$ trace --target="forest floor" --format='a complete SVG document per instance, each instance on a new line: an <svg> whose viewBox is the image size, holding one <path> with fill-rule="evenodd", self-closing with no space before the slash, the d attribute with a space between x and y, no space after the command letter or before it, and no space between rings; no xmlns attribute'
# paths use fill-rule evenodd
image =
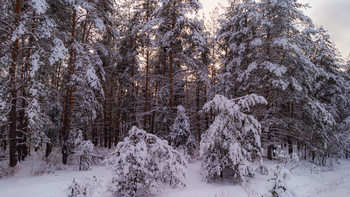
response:
<svg viewBox="0 0 350 197"><path fill-rule="evenodd" d="M14 175L0 179L0 197L67 197L67 189L74 179L78 182L91 177L95 176L107 183L110 179L112 173L103 166L93 165L89 171L79 171L76 164L64 166L60 165L49 165L42 161L42 154L33 153L26 161L17 165ZM316 167L312 164L306 161L302 161L296 164L280 164L291 171L291 179L287 182L293 193L300 197L348 197L350 193L350 160L340 160L340 164L336 164L332 167ZM261 196L267 193L268 180L272 175L271 171L277 163L265 160L264 164L270 171L270 175L258 175L250 181L250 183L243 186L240 184L234 185L228 182L207 183L203 181L200 172L200 167L201 161L195 160L189 164L187 171L186 188L177 189L167 188L154 195L157 197L230 197ZM95 188L100 192L96 192L94 196L108 197L110 194L104 193L105 188Z"/></svg>

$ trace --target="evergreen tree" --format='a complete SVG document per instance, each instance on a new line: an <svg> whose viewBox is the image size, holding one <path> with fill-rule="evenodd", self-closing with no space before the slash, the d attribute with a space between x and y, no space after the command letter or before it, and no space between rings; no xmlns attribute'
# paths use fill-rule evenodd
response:
<svg viewBox="0 0 350 197"><path fill-rule="evenodd" d="M181 101L184 97L185 84L183 82L187 80L186 76L193 74L196 78L196 82L203 81L208 83L208 70L207 66L209 63L209 51L207 47L207 41L204 29L203 21L192 18L187 15L194 14L199 10L201 6L197 0L184 1L166 0L162 0L160 6L153 14L153 18L149 21L149 25L153 26L155 34L156 44L158 51L159 60L155 72L161 72L160 77L168 79L168 81L160 80L159 89L157 93L159 100L163 100L163 103L159 103L158 108L159 113L156 122L158 126L157 130L164 132L159 135L168 135L170 126L171 118L173 118L173 106L181 104Z"/></svg>
<svg viewBox="0 0 350 197"><path fill-rule="evenodd" d="M195 149L195 140L191 132L190 127L189 119L186 114L185 112L185 108L183 106L179 105L177 108L177 116L175 119L174 123L170 129L171 129L171 131L169 135L170 142L173 147L183 152L186 158L191 159L193 156Z"/></svg>
<svg viewBox="0 0 350 197"><path fill-rule="evenodd" d="M269 188L269 194L265 195L267 197L292 197L296 196L287 185L287 181L291 179L291 176L290 171L284 168L279 165L276 165L273 173L273 177L267 181L271 182L270 183Z"/></svg>
<svg viewBox="0 0 350 197"><path fill-rule="evenodd" d="M67 5L64 10L60 10L61 14L64 14L68 17L61 19L70 21L71 26L64 36L70 37L69 43L65 43L69 46L69 59L67 63L68 67L65 71L64 85L65 89L63 107L62 122L61 126L63 139L62 158L63 163L67 164L67 158L75 142L68 136L75 136L79 129L86 127L88 123L96 119L98 113L102 113L102 108L101 104L97 98L105 96L101 82L105 80L105 72L102 66L103 62L101 60L97 50L100 45L95 42L98 37L93 34L105 31L111 23L107 23L108 19L103 18L109 16L104 11L98 1L94 2L83 0L62 2Z"/></svg>
<svg viewBox="0 0 350 197"><path fill-rule="evenodd" d="M109 188L111 192L126 196L147 195L160 188L161 184L166 183L173 187L185 186L184 180L185 176L185 169L187 166L185 159L181 154L168 145L166 141L160 139L156 136L148 133L134 126L129 132L129 136L124 139L124 141L118 143L116 150L110 157L106 159L106 163L111 170L113 170L114 174L112 182Z"/></svg>
<svg viewBox="0 0 350 197"><path fill-rule="evenodd" d="M301 139L311 152L321 147L327 147L331 144L328 135L336 123L335 118L326 103L322 101L316 96L315 81L329 75L327 69L319 65L320 61L314 61L317 53L333 54L322 49L323 44L313 41L318 32L323 32L314 28L311 19L304 15L301 10L305 6L294 0L279 0L275 1L263 0L258 2L247 0L232 3L221 23L219 34L222 49L224 53L223 66L220 76L221 81L215 89L229 97L240 96L249 93L264 95L268 103L266 107L255 111L255 115L260 121L263 127L263 139L268 148L268 158L272 159L272 152L273 142L287 141L289 145L289 153L293 152L292 143ZM319 51L314 53L312 48L320 48L323 52Z"/></svg>
<svg viewBox="0 0 350 197"><path fill-rule="evenodd" d="M244 111L250 111L250 107L260 103L266 104L266 100L262 97L253 94L243 97L230 100L225 97L220 95L216 95L213 100L205 104L203 108L204 111L208 111L213 108L217 114L214 121L206 132L202 136L200 147L200 154L203 159L201 169L207 181L211 181L219 179L229 178L236 182L246 182L254 175L251 166L252 163L256 161L261 162L261 143L260 139L261 131L261 126L257 120L251 115L247 115Z"/></svg>
<svg viewBox="0 0 350 197"><path fill-rule="evenodd" d="M342 66L342 65L339 53L332 42L329 40L329 36L323 28L319 28L315 35L314 42L313 53L311 57L312 62L321 70L320 74L315 82L315 88L314 92L315 96L321 103L325 105L327 110L331 113L334 118L335 124L334 126L328 129L325 137L327 141L323 144L317 139L312 142L316 155L320 160L320 164L325 164L326 160L325 158L330 156L338 158L342 155L344 149L346 149L345 141L340 139L344 136L344 131L341 127L349 115L349 77L347 73L341 70L346 70L346 67Z"/></svg>
<svg viewBox="0 0 350 197"><path fill-rule="evenodd" d="M46 15L49 6L46 0L33 0L29 1L17 0L11 3L7 2L2 4L1 13L1 19L0 27L2 34L0 67L2 71L7 71L1 76L3 81L0 88L3 101L7 103L3 105L10 110L8 114L8 137L10 148L10 167L13 167L26 156L28 150L26 146L29 134L34 140L45 141L45 134L42 129L44 125L40 124L48 120L47 116L41 112L41 105L40 101L45 92L46 84L41 80L42 74L46 69L50 69L49 65L61 60L62 56L50 51L60 40L52 38L55 31L55 21ZM53 59L52 55L56 55Z"/></svg>

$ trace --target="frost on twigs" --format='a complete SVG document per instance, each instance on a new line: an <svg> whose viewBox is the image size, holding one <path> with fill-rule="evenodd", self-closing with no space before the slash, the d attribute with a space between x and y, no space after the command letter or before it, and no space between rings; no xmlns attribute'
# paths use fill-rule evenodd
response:
<svg viewBox="0 0 350 197"><path fill-rule="evenodd" d="M185 169L187 166L185 159L182 155L167 144L167 141L161 139L154 135L148 133L134 126L129 132L129 136L124 139L124 141L118 143L117 147L114 153L109 156L105 161L109 169L111 169L114 173L109 189L112 192L127 197L149 194L159 190L163 186L163 182L173 187L185 186Z"/></svg>
<svg viewBox="0 0 350 197"><path fill-rule="evenodd" d="M207 181L211 181L219 179L229 178L236 182L247 182L250 178L254 176L251 164L256 161L261 162L261 139L260 141L261 126L253 116L245 114L243 111L250 110L251 107L258 103L266 104L266 100L262 97L253 94L241 98L230 100L225 97L217 94L212 101L210 101L204 105L203 110L207 112L213 109L217 114L213 123L206 132L202 135L202 139L200 145L200 154L203 159L202 167L202 173Z"/></svg>

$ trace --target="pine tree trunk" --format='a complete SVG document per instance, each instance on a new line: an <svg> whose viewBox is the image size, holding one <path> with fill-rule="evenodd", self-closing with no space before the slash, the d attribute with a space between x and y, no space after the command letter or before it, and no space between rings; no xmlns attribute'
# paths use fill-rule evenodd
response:
<svg viewBox="0 0 350 197"><path fill-rule="evenodd" d="M68 70L67 83L67 88L65 102L63 114L63 125L62 129L63 141L62 156L62 160L63 164L67 164L67 160L69 153L68 146L67 142L68 142L69 135L71 123L71 119L73 111L74 104L75 102L74 93L77 89L68 85L73 74L75 69L75 51L73 47L73 45L71 49L70 49ZM71 44L75 43L74 42L75 33L76 29L76 12L74 9L72 19L72 26L71 35L72 39Z"/></svg>
<svg viewBox="0 0 350 197"><path fill-rule="evenodd" d="M108 124L107 109L107 95L106 91L107 91L105 87L104 89L104 93L105 93L104 97L105 97L103 105L103 112L104 118L103 122L104 130L104 147L106 148L108 145Z"/></svg>
<svg viewBox="0 0 350 197"><path fill-rule="evenodd" d="M288 151L290 155L291 154L293 153L293 145L292 138L290 137L288 137L288 147L289 145L288 149L289 147ZM293 102L290 102L290 118L293 119L294 111L294 106Z"/></svg>
<svg viewBox="0 0 350 197"><path fill-rule="evenodd" d="M14 41L12 45L13 49L12 54L12 62L11 66L9 70L10 77L11 97L11 108L9 116L9 132L10 158L10 162L9 166L11 167L15 167L17 163L17 154L16 156L17 148L17 97L16 76L17 62L19 46L19 39L18 39ZM16 15L15 18L15 25L18 26L20 21L21 8L22 0L17 0L15 5L15 9L14 11Z"/></svg>
<svg viewBox="0 0 350 197"><path fill-rule="evenodd" d="M52 144L51 143L47 143L46 146L45 154L45 158L47 159L52 151Z"/></svg>
<svg viewBox="0 0 350 197"><path fill-rule="evenodd" d="M273 157L273 145L272 144L268 146L267 158L268 160L272 160L273 159L272 155ZM268 132L268 143L271 143L272 138L271 133L272 132Z"/></svg>
<svg viewBox="0 0 350 197"><path fill-rule="evenodd" d="M16 132L17 116L16 111L17 109L16 104L17 106L16 91L12 90L12 98L10 115L9 124L10 128L9 129L9 138L10 158L10 162L9 166L11 167L15 167L17 163L17 153L16 155L17 149L17 130ZM12 73L12 71L9 72ZM14 81L13 84L15 84Z"/></svg>
<svg viewBox="0 0 350 197"><path fill-rule="evenodd" d="M209 128L210 124L210 120L209 113L205 113L206 127L206 129ZM205 98L204 99L204 103L207 103L207 96L208 98L207 89L208 88L206 85L204 89L205 93L204 91Z"/></svg>
<svg viewBox="0 0 350 197"><path fill-rule="evenodd" d="M27 134L26 129L27 131L27 126L26 122L25 111L26 105L24 100L22 100L21 105L21 110L19 113L19 126L20 126L18 134L18 144L17 148L18 154L18 160L19 162L23 160L26 156L26 154L25 135ZM24 90L22 90L22 96L25 98L26 95Z"/></svg>
<svg viewBox="0 0 350 197"><path fill-rule="evenodd" d="M111 88L110 93L109 104L109 108L108 125L109 129L108 130L108 148L111 149L112 145L112 118L113 101L113 87L109 87Z"/></svg>
<svg viewBox="0 0 350 197"><path fill-rule="evenodd" d="M200 119L200 113L199 115L200 107L200 96L199 85L197 85L196 90L196 99L197 115L197 129L198 141L198 145L200 144L201 138L201 134Z"/></svg>
<svg viewBox="0 0 350 197"><path fill-rule="evenodd" d="M288 154L292 154L293 152L293 143L291 137L288 137Z"/></svg>
<svg viewBox="0 0 350 197"><path fill-rule="evenodd" d="M120 121L121 115L121 107L122 99L123 89L120 85L119 89L120 88L118 97L117 108L116 123L115 138L115 142L116 146L119 140L119 136L121 132L120 125L121 125L120 123L121 119Z"/></svg>
<svg viewBox="0 0 350 197"><path fill-rule="evenodd" d="M28 150L27 144L26 146L28 131L27 133L28 123L28 119L25 114L25 109L27 108L27 104L25 100L23 98L21 101L21 110L19 114L19 123L20 127L18 135L18 141L19 145L17 146L18 150L18 159L19 161L24 160L28 153L27 148ZM27 97L25 86L24 84L26 84L30 78L30 76L26 76L25 73L29 72L30 63L28 62L22 67L21 82L22 84L20 89L22 93L22 97L25 98ZM34 41L35 41L33 36L29 37L29 41L28 45L33 48ZM29 49L26 55L28 60L29 60L33 50ZM33 23L32 28L32 33L34 36L35 32L35 23ZM33 12L33 18L37 17L36 16L35 12ZM23 40L23 46L26 40ZM25 56L25 54L22 55Z"/></svg>
<svg viewBox="0 0 350 197"><path fill-rule="evenodd" d="M169 61L170 59L169 68L169 104L171 111L173 107L173 61L174 59L172 51L170 51L169 54Z"/></svg>
<svg viewBox="0 0 350 197"><path fill-rule="evenodd" d="M147 132L148 128L147 130L147 121L148 117L147 112L149 111L148 107L149 99L148 95L149 96L148 92L149 86L148 88L149 84L149 51L147 48L146 57L146 72L145 93L145 108L144 113L145 111L144 120L144 128Z"/></svg>

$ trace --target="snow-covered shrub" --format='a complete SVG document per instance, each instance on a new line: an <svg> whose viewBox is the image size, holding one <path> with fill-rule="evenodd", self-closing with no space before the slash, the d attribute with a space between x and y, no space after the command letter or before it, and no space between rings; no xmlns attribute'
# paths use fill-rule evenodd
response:
<svg viewBox="0 0 350 197"><path fill-rule="evenodd" d="M273 151L275 156L277 157L279 163L280 162L281 162L286 159L286 155L284 151L282 149L280 145L278 146L277 147L277 148Z"/></svg>
<svg viewBox="0 0 350 197"><path fill-rule="evenodd" d="M90 165L91 161L91 153L92 153L94 148L94 144L89 140L82 140L82 134L80 130L77 138L75 142L76 148L75 153L80 156L79 166L79 170L83 170L84 171L89 170Z"/></svg>
<svg viewBox="0 0 350 197"><path fill-rule="evenodd" d="M183 106L179 105L177 108L177 116L175 119L174 124L170 127L171 131L169 135L170 137L170 144L176 149L183 153L186 158L190 160L193 156L195 148L195 140L193 136L190 131L190 126L189 119L186 114L185 112L185 108Z"/></svg>
<svg viewBox="0 0 350 197"><path fill-rule="evenodd" d="M81 170L85 171L89 169L91 161L91 156L90 154L92 153L94 146L92 142L88 140L85 140L80 143L77 149L77 150L76 154L80 156L79 170Z"/></svg>
<svg viewBox="0 0 350 197"><path fill-rule="evenodd" d="M310 170L310 174L320 174L321 170L318 166L314 165L312 165Z"/></svg>
<svg viewBox="0 0 350 197"><path fill-rule="evenodd" d="M73 179L73 181L71 185L69 185L67 193L67 197L86 197L87 195L87 190L88 188L86 186L82 185L75 181L75 179Z"/></svg>
<svg viewBox="0 0 350 197"><path fill-rule="evenodd" d="M200 147L200 153L203 160L201 169L207 181L215 180L219 178L224 178L228 175L235 182L246 182L254 175L251 167L251 163L257 161L261 162L261 142L260 140L261 126L255 118L242 112L245 110L249 110L249 108L257 103L266 103L266 100L262 97L253 94L241 98L230 100L225 97L217 94L212 101L210 101L204 105L203 110L207 112L213 109L216 113L215 121L211 124L209 128L202 136Z"/></svg>
<svg viewBox="0 0 350 197"><path fill-rule="evenodd" d="M40 176L47 173L48 174L52 174L56 171L55 170L53 167L52 169L50 165L42 164L44 165L40 165L34 168L32 168L30 174L33 176Z"/></svg>
<svg viewBox="0 0 350 197"><path fill-rule="evenodd" d="M118 193L126 197L147 194L159 190L163 183L168 183L171 187L185 186L184 180L185 178L185 169L187 166L185 158L178 152L166 143L168 142L133 126L129 132L129 136L124 139L124 141L118 143L116 150L105 161L109 169L114 170L114 175L109 190L114 193Z"/></svg>
<svg viewBox="0 0 350 197"><path fill-rule="evenodd" d="M93 178L88 178L78 182L74 179L73 178L73 182L68 186L67 193L67 197L88 197L103 196L106 194L107 190L105 187L105 185L101 179L95 176L91 177Z"/></svg>
<svg viewBox="0 0 350 197"><path fill-rule="evenodd" d="M288 162L297 163L299 162L299 158L298 154L294 153L291 153L288 158Z"/></svg>
<svg viewBox="0 0 350 197"><path fill-rule="evenodd" d="M9 173L9 167L7 163L8 162L2 161L0 161L0 178L1 178L8 175Z"/></svg>
<svg viewBox="0 0 350 197"><path fill-rule="evenodd" d="M290 171L284 168L277 164L274 170L273 176L272 178L268 180L270 184L269 187L269 194L265 195L265 197L295 197L295 195L289 188L287 184L287 181L291 179L291 176Z"/></svg>
<svg viewBox="0 0 350 197"><path fill-rule="evenodd" d="M263 165L259 165L255 171L260 174L263 175L268 175L269 173L269 172L266 166Z"/></svg>
<svg viewBox="0 0 350 197"><path fill-rule="evenodd" d="M284 151L281 147L280 144L274 151L274 153L277 159L278 159L278 163L284 162L287 163L294 163L294 164L299 162L299 157L297 153L293 153L289 154Z"/></svg>
<svg viewBox="0 0 350 197"><path fill-rule="evenodd" d="M225 192L220 192L222 193L217 193L216 192L215 197L232 197L234 196L229 193Z"/></svg>

